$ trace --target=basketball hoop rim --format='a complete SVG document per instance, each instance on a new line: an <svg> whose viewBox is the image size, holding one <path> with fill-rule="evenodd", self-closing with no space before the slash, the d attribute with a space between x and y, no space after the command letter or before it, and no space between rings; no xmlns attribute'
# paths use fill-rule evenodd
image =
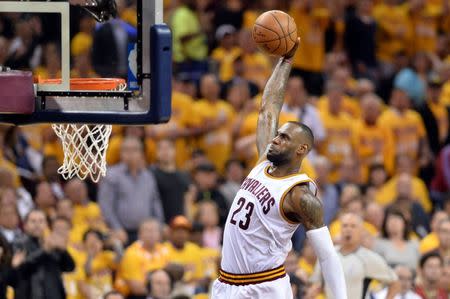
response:
<svg viewBox="0 0 450 299"><path fill-rule="evenodd" d="M70 179L76 175L83 180L89 176L93 182L98 182L102 176L106 175L106 154L112 129L112 125L108 124L96 124L94 125L63 123L52 124L53 130L61 141L64 153L64 160L62 166L58 168L58 173L62 175L64 179ZM126 88L127 84L125 80L120 78L70 78L70 89L75 91L88 92L103 90L106 91L122 91ZM44 79L38 78L38 84L60 84L63 79Z"/></svg>
<svg viewBox="0 0 450 299"><path fill-rule="evenodd" d="M126 80L119 78L70 78L70 89L73 90L115 90L126 84ZM61 78L54 79L44 79L38 78L38 84L61 84L62 80Z"/></svg>

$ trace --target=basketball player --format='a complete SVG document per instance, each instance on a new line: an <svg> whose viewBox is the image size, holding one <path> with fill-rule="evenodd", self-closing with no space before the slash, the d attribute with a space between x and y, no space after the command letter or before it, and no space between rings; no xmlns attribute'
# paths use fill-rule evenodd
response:
<svg viewBox="0 0 450 299"><path fill-rule="evenodd" d="M257 126L257 147L260 159L244 181L236 195L230 210L225 227L224 234L221 267L218 278L214 283L212 293L213 299L274 298L293 298L288 275L283 266L287 255L292 246L291 237L301 223L304 227L320 263L325 281L332 291L335 299L347 299L343 270L327 228L323 223L323 211L321 202L316 196L316 185L307 175L298 173L302 161L312 148L314 142L311 130L301 123L290 122L278 128L279 115L283 102L285 90L291 68L291 60L299 44L298 40L295 47L278 62L264 90Z"/></svg>

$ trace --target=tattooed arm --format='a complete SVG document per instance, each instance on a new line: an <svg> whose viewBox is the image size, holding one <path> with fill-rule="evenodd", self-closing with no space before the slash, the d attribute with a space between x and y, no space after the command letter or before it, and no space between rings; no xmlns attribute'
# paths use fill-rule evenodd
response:
<svg viewBox="0 0 450 299"><path fill-rule="evenodd" d="M284 214L288 219L290 221L296 223L301 223L307 231L320 228L324 226L323 217L323 206L321 200L312 194L307 184L300 184L292 189L286 197L282 207Z"/></svg>
<svg viewBox="0 0 450 299"><path fill-rule="evenodd" d="M333 245L330 234L327 227L323 224L323 206L321 200L311 192L306 184L302 184L295 187L290 191L281 207L283 213L290 222L300 223L305 227L307 236L318 258L326 285L328 286L333 294L335 299L347 299L345 279L342 266L336 250Z"/></svg>
<svg viewBox="0 0 450 299"><path fill-rule="evenodd" d="M259 113L258 119L256 137L257 135L257 140L256 140L259 159L258 163L266 158L266 154L267 146L276 135L278 127L279 114L283 104L285 91L291 68L290 60L297 50L299 43L299 38L296 44L292 50L280 59L266 85L263 92L262 101Z"/></svg>

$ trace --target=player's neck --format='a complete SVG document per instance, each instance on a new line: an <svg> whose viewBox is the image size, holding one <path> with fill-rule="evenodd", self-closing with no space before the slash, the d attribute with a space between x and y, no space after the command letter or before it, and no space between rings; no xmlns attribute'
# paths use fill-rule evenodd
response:
<svg viewBox="0 0 450 299"><path fill-rule="evenodd" d="M299 167L300 163L295 164L297 165L291 165L287 164L283 165L272 165L268 170L269 174L272 176L277 177L281 177L286 176L292 174L298 173L299 171Z"/></svg>

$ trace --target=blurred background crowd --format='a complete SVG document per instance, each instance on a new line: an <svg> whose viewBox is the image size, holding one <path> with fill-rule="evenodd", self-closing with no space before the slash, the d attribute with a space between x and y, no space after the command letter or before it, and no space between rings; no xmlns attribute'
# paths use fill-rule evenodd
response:
<svg viewBox="0 0 450 299"><path fill-rule="evenodd" d="M350 298L385 298L387 290L396 286L399 298L448 299L450 294L450 163L449 126L450 90L450 3L446 0L254 0L166 0L164 4L164 18L173 31L173 56L174 66L171 121L164 125L114 127L107 154L108 173L98 184L77 179L65 181L56 172L63 159L62 147L48 124L22 127L2 126L0 130L0 297L17 298L79 299L116 298L208 298L211 282L217 277L223 228L230 205L245 176L257 160L255 136L261 94L277 58L266 56L256 48L251 36L252 25L260 13L274 9L285 10L295 19L302 42L293 62L279 124L295 119L310 126L315 135L316 146L300 168L317 182L324 209L324 219L342 256ZM71 77L127 77L126 45L136 40L136 0L117 0L118 18L102 25L76 7L71 7ZM60 60L58 16L40 14L0 13L0 64L16 69L32 70L37 79L59 78ZM300 227L293 239L293 249L285 262L296 298L327 298L312 249Z"/></svg>

